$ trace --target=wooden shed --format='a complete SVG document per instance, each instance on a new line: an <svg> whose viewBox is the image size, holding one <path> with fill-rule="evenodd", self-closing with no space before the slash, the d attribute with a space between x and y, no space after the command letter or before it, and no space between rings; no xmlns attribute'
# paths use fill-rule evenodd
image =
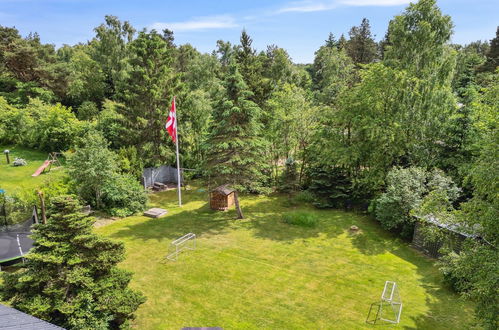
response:
<svg viewBox="0 0 499 330"><path fill-rule="evenodd" d="M216 210L220 210L225 211L235 203L235 190L231 188L227 183L214 189L210 193L210 208Z"/></svg>

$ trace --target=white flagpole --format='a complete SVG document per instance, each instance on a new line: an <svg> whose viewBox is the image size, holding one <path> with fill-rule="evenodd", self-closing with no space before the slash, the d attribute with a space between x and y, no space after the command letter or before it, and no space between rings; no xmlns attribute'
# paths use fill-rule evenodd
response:
<svg viewBox="0 0 499 330"><path fill-rule="evenodd" d="M174 95L173 103L174 101L175 115L175 131L176 151L177 171L177 178L178 184L177 183L179 207L180 206L182 206L181 197L181 185L180 164L179 159L178 130L178 120L176 102L175 97Z"/></svg>

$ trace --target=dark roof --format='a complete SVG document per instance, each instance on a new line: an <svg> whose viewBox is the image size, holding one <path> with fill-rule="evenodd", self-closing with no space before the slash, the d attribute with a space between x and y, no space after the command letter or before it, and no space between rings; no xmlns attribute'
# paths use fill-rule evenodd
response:
<svg viewBox="0 0 499 330"><path fill-rule="evenodd" d="M228 184L224 184L226 185L222 185L212 190L212 192L218 192L224 194L224 195L228 195L235 191L235 190L231 188Z"/></svg>
<svg viewBox="0 0 499 330"><path fill-rule="evenodd" d="M0 304L0 329L25 330L59 330L63 328L57 326L12 308L8 307L4 305Z"/></svg>

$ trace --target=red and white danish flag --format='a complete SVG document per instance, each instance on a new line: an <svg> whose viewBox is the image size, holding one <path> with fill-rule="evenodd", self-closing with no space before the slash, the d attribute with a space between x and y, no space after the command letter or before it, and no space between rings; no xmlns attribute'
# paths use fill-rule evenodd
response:
<svg viewBox="0 0 499 330"><path fill-rule="evenodd" d="M175 97L174 96L172 103L168 118L165 125L165 129L167 130L173 141L174 142L176 142L176 137L177 131L176 133L177 128L176 111Z"/></svg>

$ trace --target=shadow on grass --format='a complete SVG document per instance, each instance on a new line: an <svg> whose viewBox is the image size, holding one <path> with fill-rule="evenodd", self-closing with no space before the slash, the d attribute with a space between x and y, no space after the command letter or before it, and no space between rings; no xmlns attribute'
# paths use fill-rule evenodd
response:
<svg viewBox="0 0 499 330"><path fill-rule="evenodd" d="M393 253L395 254L399 250L402 243L400 240L388 233L381 233L376 230L373 232L373 228L369 228L368 231L363 230L362 232L350 234L352 244L363 254L372 256L373 255L383 254L387 252Z"/></svg>
<svg viewBox="0 0 499 330"><path fill-rule="evenodd" d="M442 329L447 327L446 325L456 325L456 321L461 313L472 314L471 307L465 311L456 310L456 299L460 298L450 289L445 286L441 273L435 268L434 264L435 260L429 258L423 255L416 250L410 247L409 243L399 238L394 234L383 230L381 227L374 219L367 218L363 224L366 230L359 233L351 233L351 242L361 253L369 256L390 253L410 263L415 266L416 271L420 277L420 286L426 291L426 306L429 311L416 317L411 317L415 323L414 327L405 326L404 329ZM462 328L473 329L471 318L469 324L461 324ZM404 309L411 309L410 305L405 305L401 315L404 319Z"/></svg>
<svg viewBox="0 0 499 330"><path fill-rule="evenodd" d="M268 212L263 215L257 215L253 214L251 217L251 221L246 225L254 231L255 237L266 239L281 241L287 241L291 242L297 239L304 239L316 237L323 235L329 238L335 237L342 233L347 229L341 221L336 221L330 217L328 219L320 218L318 225L314 227L306 227L285 223L282 218L283 212Z"/></svg>
<svg viewBox="0 0 499 330"><path fill-rule="evenodd" d="M305 239L325 234L329 237L334 237L345 231L349 224L344 218L344 213L340 212L332 214L326 211L320 211L310 208L310 212L316 213L320 219L319 225L313 228L309 228L283 223L282 216L285 212L297 209L296 207L286 207L279 196L271 196L264 199L257 196L245 196L241 199L244 201L243 210L246 219L236 220L236 213L234 209L225 212L215 211L209 208L206 193L191 192L183 196L185 210L159 219L150 219L124 226L110 236L117 239L132 238L147 240L153 239L158 240L177 238L189 232L194 232L197 236L223 234L227 229L240 228L245 228L254 232L255 237L259 238L290 242L296 239ZM151 195L151 205L169 209L175 207L176 199L176 192L168 191ZM203 202L202 206L193 209L188 203ZM303 206L298 208L304 210Z"/></svg>
<svg viewBox="0 0 499 330"><path fill-rule="evenodd" d="M460 314L466 314L471 316L466 323L462 323L458 326L462 329L482 329L481 327L476 325L472 316L473 312L471 306L468 305L468 310L458 310L451 308L456 306L455 303L456 299L460 299L455 295L449 294L449 290L436 285L422 285L425 290L432 297L425 300L429 311L426 314L415 317L411 317L415 323L414 327L405 326L404 329L436 329L453 328L446 325L456 325L456 320Z"/></svg>
<svg viewBox="0 0 499 330"><path fill-rule="evenodd" d="M197 209L182 211L171 216L167 216L159 219L149 218L141 222L123 226L116 232L110 236L117 239L130 238L145 240L156 240L160 241L165 239L172 240L191 232L195 233L198 237L206 234L213 235L220 234L231 225L232 220L228 214L217 214L206 206L203 206Z"/></svg>
<svg viewBox="0 0 499 330"><path fill-rule="evenodd" d="M442 286L442 277L432 265L432 261L423 257L394 235L385 231L372 219L355 213L331 210L319 210L303 205L292 207L286 205L283 198L279 196L260 197L256 196L242 196L241 200L246 220L236 220L235 209L225 212L213 211L209 207L206 193L191 191L183 196L185 205L183 209L176 209L176 191L162 193L151 195L151 203L155 206L164 207L173 211L163 219L132 218L109 237L120 239L171 241L191 231L200 237L223 234L231 230L242 228L249 230L255 238L290 243L298 239L305 239L323 236L331 238L347 233L354 247L362 254L372 256L387 253L393 254L411 263L416 267L421 287L426 291L426 301L427 313L412 317L415 327L404 327L408 329L422 329L443 328L447 325L456 325L457 319L463 311L457 311L456 296ZM296 209L305 210L315 214L320 218L317 227L308 228L287 224L282 221L282 214ZM360 232L350 234L349 227L355 224L360 228ZM404 309L411 309L410 305L404 305ZM366 297L366 305L371 297ZM405 317L403 309L402 320ZM463 323L463 329L468 326Z"/></svg>

